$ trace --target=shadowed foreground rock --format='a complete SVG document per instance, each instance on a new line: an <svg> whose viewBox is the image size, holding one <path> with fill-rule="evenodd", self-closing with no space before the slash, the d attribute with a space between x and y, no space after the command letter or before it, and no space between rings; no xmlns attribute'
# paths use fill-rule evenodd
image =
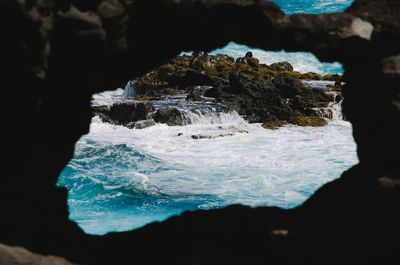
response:
<svg viewBox="0 0 400 265"><path fill-rule="evenodd" d="M387 0L357 0L345 13L326 15L299 15L287 16L272 3L258 0L192 0L188 1L156 0L27 1L0 0L0 71L3 90L1 144L4 158L1 162L0 211L0 241L5 244L24 247L37 253L63 256L81 264L154 264L158 263L191 264L399 264L400 242L399 186L400 172L400 2ZM60 172L72 157L75 142L88 131L92 115L90 105L91 95L95 92L118 87L131 78L136 78L169 61L185 50L207 51L224 46L231 41L268 50L311 51L322 61L339 61L345 65L343 111L353 125L360 163L337 180L323 187L302 206L292 210L263 207L254 209L242 206L233 206L217 210L188 213L130 232L96 236L85 235L75 224L69 221L65 190L55 188L55 182Z"/></svg>
<svg viewBox="0 0 400 265"><path fill-rule="evenodd" d="M73 265L73 264L61 258L49 256L46 257L31 253L26 250L22 248L10 247L0 244L0 264L5 265L63 265Z"/></svg>

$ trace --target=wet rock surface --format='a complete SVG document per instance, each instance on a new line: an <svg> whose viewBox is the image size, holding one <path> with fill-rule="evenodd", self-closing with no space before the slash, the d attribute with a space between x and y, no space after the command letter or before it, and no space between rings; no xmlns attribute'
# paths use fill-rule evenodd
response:
<svg viewBox="0 0 400 265"><path fill-rule="evenodd" d="M142 120L134 122L130 122L125 126L131 129L144 129L155 125L156 124L154 120L152 119L148 119L146 120Z"/></svg>
<svg viewBox="0 0 400 265"><path fill-rule="evenodd" d="M183 117L181 113L178 109L172 108L167 108L165 109L161 109L156 112L153 117L155 121L156 122L160 123L164 123L170 126L185 125Z"/></svg>
<svg viewBox="0 0 400 265"><path fill-rule="evenodd" d="M131 102L127 101L125 102L118 102L109 107L105 106L97 106L93 107L94 116L95 115L99 116L104 122L106 122L118 125L128 125L129 123L144 120L146 120L149 114L155 110L151 103L135 102Z"/></svg>
<svg viewBox="0 0 400 265"><path fill-rule="evenodd" d="M0 4L1 61L0 66L5 101L2 105L4 115L2 135L2 150L7 156L2 161L2 184L0 188L0 241L5 244L23 246L37 253L63 256L80 264L158 264L167 262L177 264L397 264L400 238L398 203L400 196L399 188L400 112L398 59L400 52L400 7L398 1L380 0L357 0L346 12L338 14L287 16L271 2L246 0L198 1L140 0L132 1L20 1L2 0ZM231 41L267 50L307 51L313 53L322 61L337 61L343 63L346 71L343 77L344 113L353 126L360 164L345 172L340 179L324 186L302 206L291 210L263 207L232 206L223 209L185 213L161 223L155 223L135 231L97 236L86 235L76 224L68 220L67 193L54 185L60 172L72 157L76 141L89 130L92 113L90 102L93 93L119 86L128 79L139 77L168 62L184 50L210 50L224 46ZM201 71L192 74L205 84L223 82L219 75L209 80ZM250 76L257 61L248 56L246 70Z"/></svg>

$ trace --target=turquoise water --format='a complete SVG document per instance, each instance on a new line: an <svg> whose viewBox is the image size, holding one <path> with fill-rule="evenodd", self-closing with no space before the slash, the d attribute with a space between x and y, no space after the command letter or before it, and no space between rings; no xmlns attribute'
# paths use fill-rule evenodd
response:
<svg viewBox="0 0 400 265"><path fill-rule="evenodd" d="M97 117L93 119L89 134L85 136L77 143L74 158L61 174L57 185L67 187L69 191L68 203L70 211L70 218L78 223L87 233L102 234L112 231L124 231L134 229L154 221L160 221L186 210L211 209L238 203L253 206L267 205L288 208L294 207L302 203L322 185L340 176L342 172L357 163L356 147L352 137L352 129L350 124L338 118L327 126L319 128L313 128L289 126L273 131L263 129L259 124L249 124L232 111L217 117L210 115L197 116L194 124L181 127L169 127L161 124L142 130L133 130L104 123ZM340 64L322 64L311 55L303 53L269 53L253 50L255 54L267 63L288 60L299 70L315 70L315 72L342 72ZM341 11L352 1L304 1L275 1L288 13L301 12L314 13ZM120 89L95 95L93 104L111 104L122 96L124 90ZM232 44L224 49L216 52L222 52L241 57L249 48ZM191 135L205 135L209 136L230 135L213 139L194 140Z"/></svg>
<svg viewBox="0 0 400 265"><path fill-rule="evenodd" d="M353 0L273 0L272 2L276 3L283 11L289 15L297 13L320 14L325 13L329 13L342 12L353 3Z"/></svg>

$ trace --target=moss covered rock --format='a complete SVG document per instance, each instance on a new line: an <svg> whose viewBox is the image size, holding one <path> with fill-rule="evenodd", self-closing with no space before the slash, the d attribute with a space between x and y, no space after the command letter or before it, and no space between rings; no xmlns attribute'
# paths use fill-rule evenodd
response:
<svg viewBox="0 0 400 265"><path fill-rule="evenodd" d="M327 121L325 119L318 116L307 116L299 114L297 115L295 115L289 122L299 126L306 126L315 127L319 127L327 125Z"/></svg>
<svg viewBox="0 0 400 265"><path fill-rule="evenodd" d="M299 79L299 78L302 74L300 72L294 71L283 71L282 73L290 76L294 78Z"/></svg>
<svg viewBox="0 0 400 265"><path fill-rule="evenodd" d="M303 74L299 76L299 79L306 80L314 80L318 81L322 79L321 75L318 74L313 72L309 72L304 74Z"/></svg>
<svg viewBox="0 0 400 265"><path fill-rule="evenodd" d="M263 123L262 126L264 129L268 129L273 130L277 129L287 124L287 122L285 121L275 120L277 121L272 121Z"/></svg>
<svg viewBox="0 0 400 265"><path fill-rule="evenodd" d="M341 75L337 74L327 74L323 76L322 75L322 80L325 81L340 81L342 77Z"/></svg>
<svg viewBox="0 0 400 265"><path fill-rule="evenodd" d="M274 63L269 66L270 69L279 72L293 72L293 67L290 63L286 62L277 62L279 63Z"/></svg>

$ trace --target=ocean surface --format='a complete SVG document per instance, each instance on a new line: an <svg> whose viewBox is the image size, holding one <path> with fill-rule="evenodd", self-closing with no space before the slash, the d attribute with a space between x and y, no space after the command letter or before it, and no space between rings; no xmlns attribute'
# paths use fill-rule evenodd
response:
<svg viewBox="0 0 400 265"><path fill-rule="evenodd" d="M236 113L199 112L190 114L191 125L172 127L161 124L141 130L131 129L104 123L97 117L93 118L89 134L82 137L76 145L75 156L59 177L58 186L66 187L69 191L68 203L70 211L70 218L78 223L89 234L104 234L111 231L124 231L134 229L155 221L160 221L188 210L220 208L232 204L242 204L252 206L275 206L290 208L300 205L322 185L339 177L342 172L358 162L351 124L342 120L339 104L332 106L335 116L328 126L318 128L286 126L276 130L264 130L260 124L249 124ZM298 71L341 72L341 64L323 64L308 53L264 52L253 49L254 55L266 63L289 60ZM288 13L324 13L341 11L350 5L351 1L284 0L275 2ZM94 95L93 105L108 105L123 99L124 89ZM231 44L224 49L214 52L240 56L251 48ZM174 105L182 109L186 107L179 98L168 98L157 103L157 108ZM211 137L204 139L193 139L193 135ZM307 85L322 86L317 81ZM212 110L213 106L208 105L202 106Z"/></svg>

